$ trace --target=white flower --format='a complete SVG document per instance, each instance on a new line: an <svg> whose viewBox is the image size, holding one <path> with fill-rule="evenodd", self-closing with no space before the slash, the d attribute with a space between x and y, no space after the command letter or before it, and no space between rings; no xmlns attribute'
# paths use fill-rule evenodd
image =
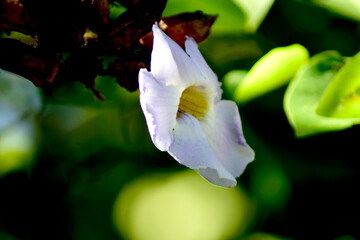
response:
<svg viewBox="0 0 360 240"><path fill-rule="evenodd" d="M182 164L196 170L205 178L212 183L224 187L235 187L236 179L244 170L247 164L254 159L254 152L246 143L243 135L239 113L236 104L231 101L220 100L222 91L216 76L204 60L193 38L187 38L185 44L186 52L155 25L153 27L154 40L151 58L151 72L141 68L139 75L140 104L144 113L152 141L159 150L166 151Z"/></svg>

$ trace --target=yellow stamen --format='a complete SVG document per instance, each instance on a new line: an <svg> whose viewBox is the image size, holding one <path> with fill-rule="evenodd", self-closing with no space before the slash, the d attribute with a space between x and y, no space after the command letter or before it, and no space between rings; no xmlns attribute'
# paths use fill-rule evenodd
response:
<svg viewBox="0 0 360 240"><path fill-rule="evenodd" d="M211 105L210 104L211 98L204 87L200 86L190 86L183 91L180 100L178 111L178 113L186 112L186 113L190 114L199 119L203 119L208 111Z"/></svg>

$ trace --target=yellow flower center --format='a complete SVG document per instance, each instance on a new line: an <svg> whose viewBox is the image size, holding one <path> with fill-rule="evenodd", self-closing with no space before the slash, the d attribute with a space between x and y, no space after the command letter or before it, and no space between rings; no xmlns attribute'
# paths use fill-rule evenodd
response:
<svg viewBox="0 0 360 240"><path fill-rule="evenodd" d="M205 88L201 86L190 86L183 91L181 96L179 105L178 110L178 115L184 112L190 114L198 119L204 119L211 105L211 95L209 95Z"/></svg>

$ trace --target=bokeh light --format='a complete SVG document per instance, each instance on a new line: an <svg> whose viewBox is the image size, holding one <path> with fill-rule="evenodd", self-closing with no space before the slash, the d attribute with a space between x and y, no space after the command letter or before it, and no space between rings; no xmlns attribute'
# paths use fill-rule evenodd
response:
<svg viewBox="0 0 360 240"><path fill-rule="evenodd" d="M196 240L200 239L215 240L232 238L236 234L240 234L244 232L251 222L254 212L254 206L245 192L239 187L232 189L225 189L210 184L193 171L184 171L173 175L167 174L155 174L141 178L126 186L120 193L114 205L113 214L115 227L118 229L119 233L127 239L133 239L150 240L157 239L188 240L192 239Z"/></svg>
<svg viewBox="0 0 360 240"><path fill-rule="evenodd" d="M18 75L0 69L0 177L15 170L26 169L30 167L36 151L38 136L35 119L35 114L41 110L41 99L39 91L30 81Z"/></svg>
<svg viewBox="0 0 360 240"><path fill-rule="evenodd" d="M25 169L31 166L32 161L36 152L36 142L37 134L33 123L29 122L25 122L23 123L14 125L1 132L0 139L0 176L5 174L16 170Z"/></svg>

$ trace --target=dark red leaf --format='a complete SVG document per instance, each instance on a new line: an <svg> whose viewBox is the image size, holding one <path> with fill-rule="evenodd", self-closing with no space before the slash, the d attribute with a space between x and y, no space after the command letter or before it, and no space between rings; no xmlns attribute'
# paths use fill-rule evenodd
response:
<svg viewBox="0 0 360 240"><path fill-rule="evenodd" d="M13 72L22 76L28 79L33 82L36 86L40 86L45 84L45 83L52 83L59 70L59 63L53 59L49 59L42 55L35 49L28 45L24 44L19 41L12 39L0 39L0 68Z"/></svg>
<svg viewBox="0 0 360 240"><path fill-rule="evenodd" d="M132 58L124 59L118 59L116 60L108 66L107 73L111 76L116 77L117 81L118 82L120 86L124 87L130 91L135 91L138 87L138 75L140 68L150 68L150 63L149 65L150 60L144 59L146 58L144 55L142 60L141 57L140 57L136 59Z"/></svg>
<svg viewBox="0 0 360 240"><path fill-rule="evenodd" d="M47 50L45 51L56 53L60 51L70 51L80 47L82 43L82 38L87 26L86 21L88 12L83 8L84 4L82 0L52 0L51 2L47 0L21 0L31 19L35 26L38 38L39 47Z"/></svg>
<svg viewBox="0 0 360 240"><path fill-rule="evenodd" d="M55 80L59 83L66 81L73 81L82 82L87 88L91 89L95 96L100 100L104 100L104 98L100 92L96 89L95 84L95 80L96 76L103 74L102 64L102 60L98 58L94 52L87 48L83 48L76 52L75 52L70 56L62 63L57 76Z"/></svg>
<svg viewBox="0 0 360 240"><path fill-rule="evenodd" d="M180 46L184 48L185 36L192 37L198 43L206 39L210 33L210 29L217 17L217 15L210 15L204 14L200 11L195 11L197 12L189 13L189 12L162 18L160 19L162 20L159 24L160 28L167 33L169 37L179 44ZM144 46L150 49L152 48L152 41L153 37L152 32L150 32L142 38L141 37L140 43Z"/></svg>
<svg viewBox="0 0 360 240"><path fill-rule="evenodd" d="M35 34L35 30L29 16L22 5L19 0L2 0L4 1L0 1L0 28L7 30L14 31L12 30L17 31L25 34L29 34L33 35Z"/></svg>
<svg viewBox="0 0 360 240"><path fill-rule="evenodd" d="M103 26L108 24L110 23L109 14L110 13L108 0L82 0L84 3L84 10L87 14L83 16L86 18L86 22L88 26L88 27L92 27L99 30L100 31Z"/></svg>
<svg viewBox="0 0 360 240"><path fill-rule="evenodd" d="M101 44L105 46L108 51L119 51L124 50L128 51L134 47L134 44L138 44L140 38L150 31L152 24L160 19L163 10L164 10L167 0L155 0L153 1L140 1L128 9L108 26L104 34L101 35L102 40Z"/></svg>

